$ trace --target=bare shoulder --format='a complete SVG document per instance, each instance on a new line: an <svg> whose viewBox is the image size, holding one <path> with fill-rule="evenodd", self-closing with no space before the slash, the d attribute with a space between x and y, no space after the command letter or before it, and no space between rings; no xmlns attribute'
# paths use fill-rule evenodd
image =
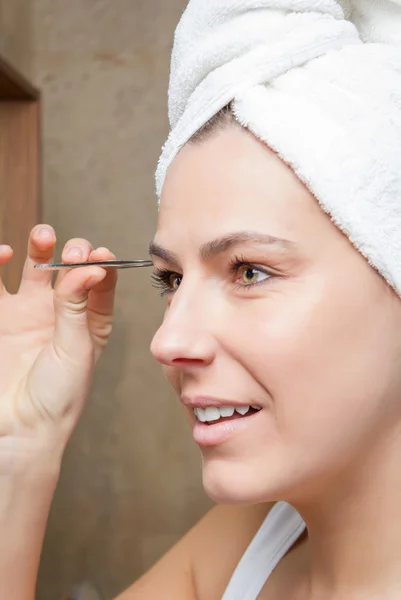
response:
<svg viewBox="0 0 401 600"><path fill-rule="evenodd" d="M274 504L266 503L248 506L218 505L205 515L193 529L190 543L193 566L194 579L199 600L208 600L221 599L234 570L246 549Z"/></svg>
<svg viewBox="0 0 401 600"><path fill-rule="evenodd" d="M213 508L164 556L146 573L115 600L138 600L161 597L165 600L220 600L233 572L241 557L273 505L273 503L248 506L234 506L220 505Z"/></svg>

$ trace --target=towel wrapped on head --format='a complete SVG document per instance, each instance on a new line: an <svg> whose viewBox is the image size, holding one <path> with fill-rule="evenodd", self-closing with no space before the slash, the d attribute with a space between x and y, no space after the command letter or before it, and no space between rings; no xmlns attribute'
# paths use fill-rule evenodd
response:
<svg viewBox="0 0 401 600"><path fill-rule="evenodd" d="M205 123L230 102L238 121L272 149L290 166L341 230L401 296L401 0L222 0L191 0L176 30L171 66L169 93L169 116L171 131L162 151L156 174L156 189L160 199L168 167L178 152Z"/></svg>

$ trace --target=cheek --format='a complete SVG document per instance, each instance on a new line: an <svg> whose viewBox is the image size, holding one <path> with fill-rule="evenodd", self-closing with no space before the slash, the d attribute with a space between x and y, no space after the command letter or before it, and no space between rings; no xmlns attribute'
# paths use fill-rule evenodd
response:
<svg viewBox="0 0 401 600"><path fill-rule="evenodd" d="M361 439L374 434L385 422L390 423L394 416L383 400L389 393L389 383L395 379L394 350L391 340L395 338L390 319L381 316L378 307L356 297L353 303L350 298L320 297L314 300L310 295L302 302L302 295L297 300L282 297L248 311L247 322L237 318L235 322L240 323L243 336L253 330L252 342L242 356L244 366L256 381L267 391L277 434L286 444L325 450L347 448Z"/></svg>

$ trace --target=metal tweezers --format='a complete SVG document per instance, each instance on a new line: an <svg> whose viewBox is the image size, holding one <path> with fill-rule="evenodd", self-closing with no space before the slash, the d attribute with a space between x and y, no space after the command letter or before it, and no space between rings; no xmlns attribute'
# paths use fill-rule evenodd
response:
<svg viewBox="0 0 401 600"><path fill-rule="evenodd" d="M142 259L140 260L108 260L92 261L76 263L52 263L46 264L42 263L34 265L34 268L48 270L59 270L65 268L75 268L85 266L97 266L120 269L138 267L149 267L153 265L153 261Z"/></svg>

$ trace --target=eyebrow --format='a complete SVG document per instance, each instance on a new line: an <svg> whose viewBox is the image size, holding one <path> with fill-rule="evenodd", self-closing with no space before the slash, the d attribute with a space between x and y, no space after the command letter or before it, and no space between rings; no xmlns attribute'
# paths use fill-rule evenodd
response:
<svg viewBox="0 0 401 600"><path fill-rule="evenodd" d="M201 247L199 252L201 259L205 262L220 254L237 246L244 244L255 244L269 246L275 246L281 250L291 250L294 246L294 242L286 239L277 237L267 234L251 231L243 231L228 234L205 243ZM179 261L177 256L165 248L152 241L149 246L149 252L150 256L156 256L172 264L178 265Z"/></svg>

